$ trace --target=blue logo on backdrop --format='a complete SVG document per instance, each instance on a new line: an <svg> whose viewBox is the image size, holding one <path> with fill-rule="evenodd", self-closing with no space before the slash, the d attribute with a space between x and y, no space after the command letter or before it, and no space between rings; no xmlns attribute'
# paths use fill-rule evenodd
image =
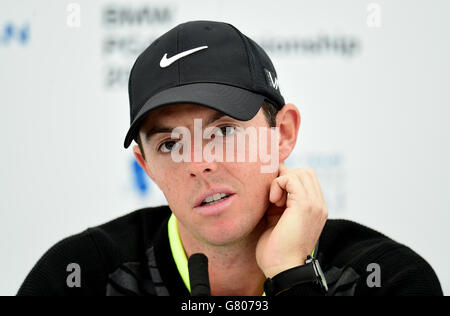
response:
<svg viewBox="0 0 450 316"><path fill-rule="evenodd" d="M19 26L11 22L9 22L2 27L4 28L0 28L0 44L7 45L13 42L17 42L23 45L27 44L30 38L30 27L28 23L21 26Z"/></svg>
<svg viewBox="0 0 450 316"><path fill-rule="evenodd" d="M145 172L134 158L133 157L132 166L134 187L141 196L144 196L148 194L150 190L150 187L148 183L147 175Z"/></svg>

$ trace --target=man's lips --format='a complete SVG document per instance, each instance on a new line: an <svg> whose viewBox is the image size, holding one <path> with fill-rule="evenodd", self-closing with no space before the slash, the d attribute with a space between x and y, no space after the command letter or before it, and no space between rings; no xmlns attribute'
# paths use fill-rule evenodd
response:
<svg viewBox="0 0 450 316"><path fill-rule="evenodd" d="M201 206L202 202L209 196L220 193L224 193L228 195L231 195L235 193L231 190L227 188L222 188L224 187L220 188L214 188L204 192L195 200L194 207L198 207Z"/></svg>
<svg viewBox="0 0 450 316"><path fill-rule="evenodd" d="M202 216L215 216L220 214L225 211L233 204L235 199L237 198L237 194L232 194L227 197L221 200L216 203L208 205L198 206L194 208L194 211L198 214Z"/></svg>

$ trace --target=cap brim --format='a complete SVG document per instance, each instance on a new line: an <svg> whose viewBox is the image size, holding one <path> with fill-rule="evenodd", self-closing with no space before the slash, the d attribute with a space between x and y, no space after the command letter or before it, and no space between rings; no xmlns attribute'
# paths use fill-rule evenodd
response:
<svg viewBox="0 0 450 316"><path fill-rule="evenodd" d="M243 121L247 121L253 118L258 112L266 97L242 88L222 84L210 83L195 83L167 89L151 97L142 107L136 116L129 129L124 142L124 147L128 148L138 132L140 125L145 117L152 111L163 106L175 104L195 104L207 107L222 112L231 117Z"/></svg>

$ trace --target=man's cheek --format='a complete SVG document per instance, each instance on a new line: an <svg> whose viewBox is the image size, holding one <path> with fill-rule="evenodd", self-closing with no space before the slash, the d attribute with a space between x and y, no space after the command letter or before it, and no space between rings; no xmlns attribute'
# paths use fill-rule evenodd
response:
<svg viewBox="0 0 450 316"><path fill-rule="evenodd" d="M171 184L165 180L169 179L168 177L163 174L162 174L160 175L159 176L159 180L157 183L157 185L161 191L162 191L168 202L173 202L172 199L173 195L174 196L173 192L176 191L172 188L174 188L173 184Z"/></svg>

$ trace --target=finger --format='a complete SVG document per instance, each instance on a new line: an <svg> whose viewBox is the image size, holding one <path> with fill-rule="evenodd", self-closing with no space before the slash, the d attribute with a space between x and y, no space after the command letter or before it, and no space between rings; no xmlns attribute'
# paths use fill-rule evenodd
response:
<svg viewBox="0 0 450 316"><path fill-rule="evenodd" d="M276 206L281 207L286 205L287 197L287 192L283 189L280 186L278 182L274 180L271 185L271 192L269 200L276 205Z"/></svg>
<svg viewBox="0 0 450 316"><path fill-rule="evenodd" d="M304 185L305 189L308 193L310 198L310 202L312 202L311 206L313 206L315 210L319 211L321 215L319 218L326 220L328 216L328 210L326 207L326 205L317 175L315 173L312 169L306 169L302 174L301 180Z"/></svg>
<svg viewBox="0 0 450 316"><path fill-rule="evenodd" d="M270 202L275 204L278 206L280 206L281 202L280 202L283 198L284 192L285 192L283 188L280 186L279 181L279 177L272 181L270 188L269 198Z"/></svg>
<svg viewBox="0 0 450 316"><path fill-rule="evenodd" d="M287 207L290 207L290 203L296 203L306 199L307 197L307 193L302 182L300 180L297 175L293 173L289 173L274 180L275 184L274 183L275 194L274 198L281 199L281 193L279 192L285 191L287 195L286 199L286 203Z"/></svg>
<svg viewBox="0 0 450 316"><path fill-rule="evenodd" d="M316 192L319 192L319 194L323 202L324 201L325 203L324 195L320 184L319 179L316 172L312 171L312 179L316 189Z"/></svg>
<svg viewBox="0 0 450 316"><path fill-rule="evenodd" d="M302 183L304 187L308 197L312 200L317 200L321 202L322 198L315 182L314 181L312 172L308 169L296 169L296 174Z"/></svg>
<svg viewBox="0 0 450 316"><path fill-rule="evenodd" d="M282 196L281 199L278 200L275 204L276 206L281 207L285 206L287 201L288 194L287 192L283 190Z"/></svg>
<svg viewBox="0 0 450 316"><path fill-rule="evenodd" d="M283 162L279 164L279 176L281 176L287 174L289 170L286 165Z"/></svg>

